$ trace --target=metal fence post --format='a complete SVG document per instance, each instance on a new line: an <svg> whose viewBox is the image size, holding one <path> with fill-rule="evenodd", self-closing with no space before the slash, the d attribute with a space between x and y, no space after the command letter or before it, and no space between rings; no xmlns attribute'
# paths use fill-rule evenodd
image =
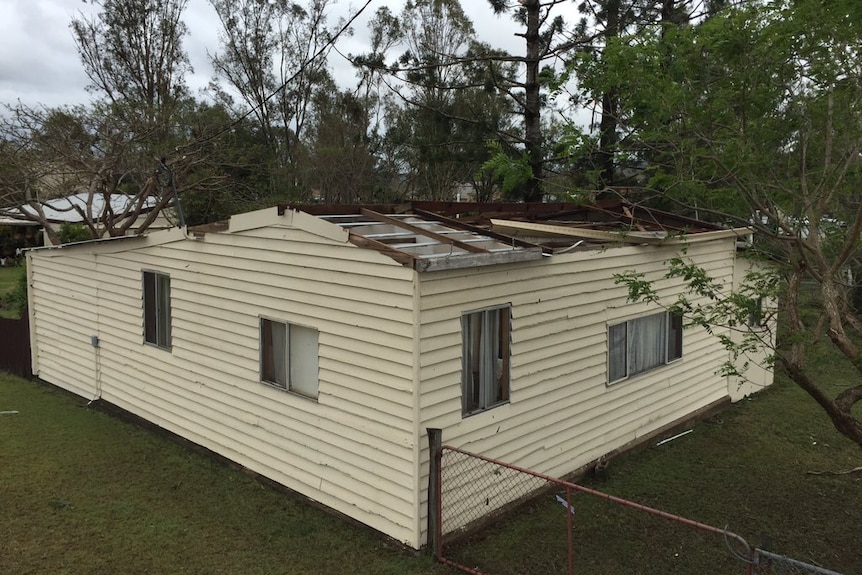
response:
<svg viewBox="0 0 862 575"><path fill-rule="evenodd" d="M566 497L567 507L566 511L567 521L567 525L568 571L568 575L574 575L574 570L573 535L572 490L570 486L566 486Z"/></svg>
<svg viewBox="0 0 862 575"><path fill-rule="evenodd" d="M428 493L428 519L427 527L428 551L435 560L439 560L441 555L442 540L441 531L442 504L441 497L441 463L442 441L442 429L427 428L428 439L430 448L429 457L430 462Z"/></svg>

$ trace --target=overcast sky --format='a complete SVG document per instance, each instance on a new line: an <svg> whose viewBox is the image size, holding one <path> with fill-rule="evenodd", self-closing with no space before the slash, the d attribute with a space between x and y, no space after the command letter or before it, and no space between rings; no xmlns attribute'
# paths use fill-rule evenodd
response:
<svg viewBox="0 0 862 575"><path fill-rule="evenodd" d="M13 104L19 100L28 105L42 104L49 106L84 103L91 99L85 89L88 82L77 55L69 24L73 16L80 12L91 14L94 7L82 0L0 0L0 104ZM213 74L208 55L218 50L219 23L208 0L189 0L184 19L190 34L184 39L184 46L190 57L195 74L187 79L192 91L204 90ZM478 37L496 47L508 49L516 53L523 51L523 39L514 36L519 27L506 16L496 17L485 0L462 0L462 5L474 24ZM343 53L361 53L366 46L368 20L380 6L387 5L399 12L404 0L373 0L354 26L354 36L339 39L338 46ZM345 85L353 82L353 71L336 53L329 61L337 80ZM364 0L339 0L329 23L335 23L339 17L347 17L364 4Z"/></svg>

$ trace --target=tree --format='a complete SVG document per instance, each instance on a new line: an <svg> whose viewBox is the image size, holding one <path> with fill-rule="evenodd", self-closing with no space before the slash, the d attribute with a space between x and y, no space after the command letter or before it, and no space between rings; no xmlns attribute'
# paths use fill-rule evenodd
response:
<svg viewBox="0 0 862 575"><path fill-rule="evenodd" d="M141 213L154 211L152 218L172 199L159 188L155 172L155 161L140 165L141 141L147 139L150 133L135 134L109 110L109 105L60 109L33 109L23 105L8 108L0 122L0 131L3 135L2 158L5 168L0 176L0 195L3 215L36 221L42 224L52 243L60 243L60 237L50 224L45 208L49 201L82 192L86 197L85 206L69 204L68 211L77 212L93 238L126 234ZM120 194L129 199L116 212L111 197ZM148 215L144 229L152 222Z"/></svg>
<svg viewBox="0 0 862 575"><path fill-rule="evenodd" d="M852 0L771 0L726 8L698 25L648 30L637 38L626 38L606 48L603 67L594 68L581 79L598 94L609 85L617 86L633 136L628 142L631 151L649 159L651 202L671 203L717 221L742 223L755 229L754 247L768 258L770 273L752 276L740 295L728 295L712 282L706 270L697 269L680 260L676 273L714 299L711 305L690 309L684 299L671 303L705 326L738 318L761 297L777 296L785 330L773 361L821 406L839 432L862 447L862 351L858 344L862 321L852 299L862 255L862 155L862 76L859 65L862 42L862 4ZM833 395L806 361L806 347L818 342L830 344L859 376ZM803 303L810 295L820 310L812 317ZM634 291L635 297L650 296L649 287Z"/></svg>
<svg viewBox="0 0 862 575"><path fill-rule="evenodd" d="M177 105L188 94L183 76L192 70L187 55L182 47L182 39L188 32L181 18L188 0L92 0L102 10L94 17L81 15L73 19L70 25L84 69L91 82L90 89L121 108L127 113L138 113L142 121L150 126L164 126Z"/></svg>
<svg viewBox="0 0 862 575"><path fill-rule="evenodd" d="M714 14L727 4L727 0L584 0L578 8L591 25L590 42L579 46L573 57L567 56L569 69L579 76L585 67L603 67L603 53L606 46L629 40L637 41L642 31L650 32L659 29L662 36L669 30L700 22ZM626 184L626 176L623 172L624 164L619 156L621 139L625 139L628 129L621 108L620 95L616 86L607 84L601 93L585 93L582 104L599 109L599 120L589 159L589 169L597 171L596 185L600 189Z"/></svg>
<svg viewBox="0 0 862 575"><path fill-rule="evenodd" d="M223 129L227 116L208 113L208 107L188 99L175 114L176 122L186 130L173 130L172 142L196 142L172 157L152 157L150 150L154 135L128 116L118 115L112 105L103 103L67 108L32 108L21 104L9 108L0 118L0 159L4 167L0 173L0 213L6 216L35 221L41 224L53 244L61 241L44 209L49 206L76 213L92 238L145 232L159 214L179 196L195 195L197 199L231 196L234 210L217 212L219 218L234 212L240 198L247 199L241 169L254 164L253 149L244 142L242 146L231 146L241 127L237 126L216 143L211 136ZM56 201L74 194L84 197L83 204Z"/></svg>
<svg viewBox="0 0 862 575"><path fill-rule="evenodd" d="M499 84L512 78L513 72L504 55L477 41L472 23L456 0L418 0L407 3L399 19L386 10L380 10L372 24L373 38L379 38L371 52L354 58L364 77L385 79L402 105L388 104L386 140L391 149L396 150L410 186L410 193L415 197L448 199L459 186L470 183L478 196L491 197L494 183L476 176L481 165L489 156L487 141L510 140L512 110ZM405 50L395 63L385 64L386 50L402 44Z"/></svg>
<svg viewBox="0 0 862 575"><path fill-rule="evenodd" d="M96 0L102 11L91 19L80 15L71 24L81 60L97 99L91 105L51 109L21 105L9 106L0 121L1 151L5 167L0 173L0 192L4 214L40 222L53 243L61 241L45 214L46 203L75 194L84 198L83 204L67 202L58 204L77 213L92 238L132 233L143 233L176 195L192 187L202 192L224 183L225 175L204 166L213 161L213 146L189 145L188 125L197 104L188 95L183 75L191 69L181 43L186 30L181 18L186 0ZM182 146L182 152L167 156Z"/></svg>
<svg viewBox="0 0 862 575"><path fill-rule="evenodd" d="M377 176L376 160L371 150L371 143L367 130L367 117L363 102L349 91L340 91L332 83L320 87L316 94L314 104L315 113L311 120L309 128L309 143L306 157L302 159L302 172L308 188L315 191L325 203L354 203L372 200L382 186Z"/></svg>
<svg viewBox="0 0 862 575"><path fill-rule="evenodd" d="M180 137L184 143L174 159L174 165L181 170L178 174L178 188L187 225L196 225L226 219L233 214L268 206L280 200L293 200L293 198L274 196L270 190L272 158L266 139L257 123L249 118L237 118L231 108L219 102L211 103L189 101L178 118L178 125L184 127Z"/></svg>
<svg viewBox="0 0 862 575"><path fill-rule="evenodd" d="M526 47L524 57L508 57L510 61L524 63L524 79L520 81L510 80L505 88L523 117L524 132L520 142L524 147L526 163L530 171L530 177L526 184L523 199L529 202L543 201L544 193L542 189L546 151L542 122L542 93L543 82L552 75L548 63L574 48L583 41L584 28L583 24L567 32L565 22L561 16L552 16L555 7L562 4L563 0L524 0L511 4L504 0L487 0L496 14L511 12L514 19L524 26L524 32L517 35L524 37Z"/></svg>
<svg viewBox="0 0 862 575"><path fill-rule="evenodd" d="M327 16L332 0L310 0L304 5L286 0L210 0L222 24L222 52L212 57L213 65L232 90L238 94L248 111L256 118L273 154L274 161L271 167L274 174L287 174L296 169L296 157L304 143L307 123L310 116L315 86L328 82L330 78L326 60L332 32L327 26ZM286 184L275 177L271 185L273 193ZM294 176L287 176L286 183L291 187L298 183Z"/></svg>

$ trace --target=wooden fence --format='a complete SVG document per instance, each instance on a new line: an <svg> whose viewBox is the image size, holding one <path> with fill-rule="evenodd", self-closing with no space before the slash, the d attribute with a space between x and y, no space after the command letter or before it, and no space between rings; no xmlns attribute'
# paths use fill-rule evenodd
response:
<svg viewBox="0 0 862 575"><path fill-rule="evenodd" d="M30 337L28 316L26 313L19 319L0 318L0 370L6 371L22 377L31 378L33 375L31 369Z"/></svg>

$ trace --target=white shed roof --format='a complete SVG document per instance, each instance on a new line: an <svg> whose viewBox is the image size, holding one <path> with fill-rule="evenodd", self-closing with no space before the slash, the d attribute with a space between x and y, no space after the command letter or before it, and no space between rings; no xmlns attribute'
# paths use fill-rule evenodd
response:
<svg viewBox="0 0 862 575"><path fill-rule="evenodd" d="M42 208L47 219L52 222L59 223L67 222L72 223L80 223L84 221L81 212L89 215L91 220L98 221L102 219L108 207L103 196L99 194L93 195L91 204L88 209L87 201L90 195L85 192L64 197L48 200L42 203ZM109 203L111 213L119 215L127 210L131 210L135 198L122 194L112 194ZM7 218L13 220L18 216L25 219L36 215L35 209L28 205L23 205L18 207L0 209L0 213L5 214ZM156 206L157 198L150 197L145 200L144 210L146 211Z"/></svg>

